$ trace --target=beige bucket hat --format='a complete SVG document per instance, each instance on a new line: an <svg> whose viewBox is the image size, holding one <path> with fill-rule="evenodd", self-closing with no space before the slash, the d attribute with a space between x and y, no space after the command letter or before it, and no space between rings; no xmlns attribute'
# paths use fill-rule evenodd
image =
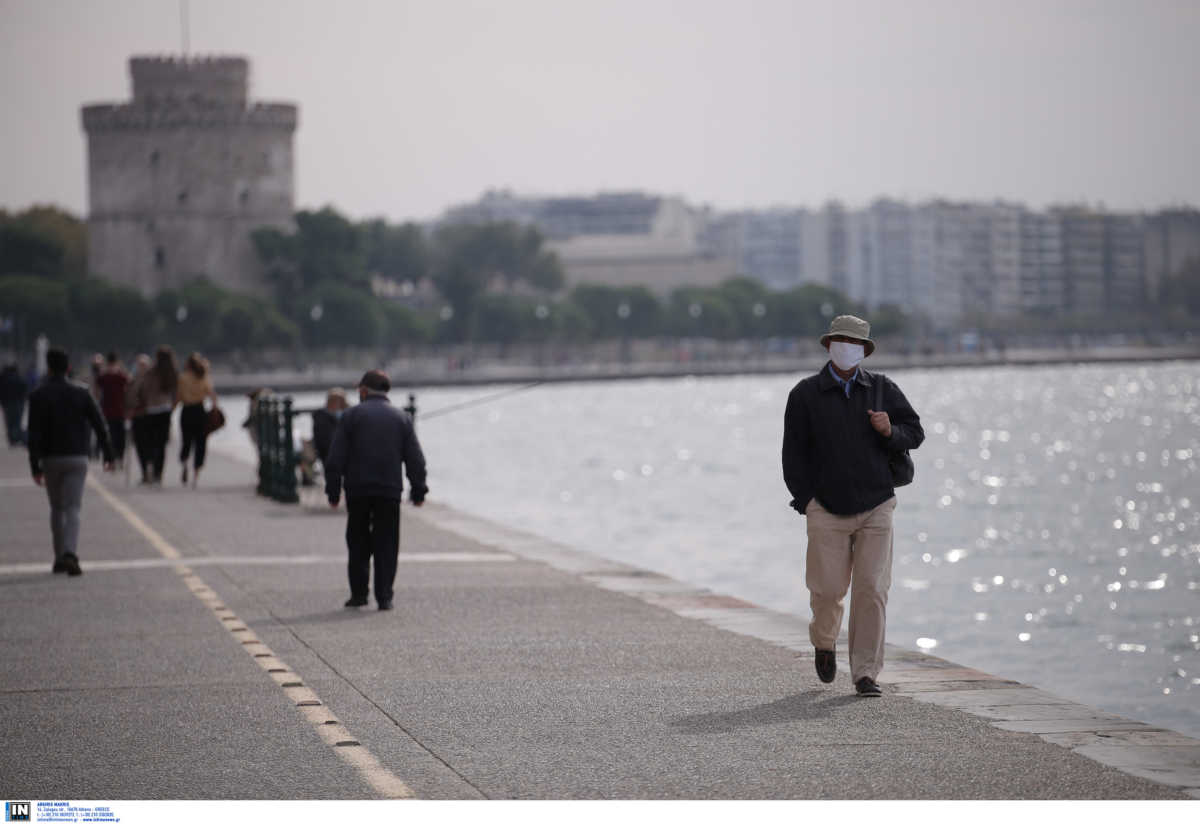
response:
<svg viewBox="0 0 1200 824"><path fill-rule="evenodd" d="M870 338L870 324L866 321L853 315L840 315L831 320L830 331L820 337L821 347L828 348L830 338L837 336L842 336L861 341L864 345L864 356L870 356L875 348L875 344Z"/></svg>

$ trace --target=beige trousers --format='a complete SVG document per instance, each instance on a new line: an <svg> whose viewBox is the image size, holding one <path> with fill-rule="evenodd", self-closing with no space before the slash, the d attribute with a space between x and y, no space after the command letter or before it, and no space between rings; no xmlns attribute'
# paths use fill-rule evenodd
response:
<svg viewBox="0 0 1200 824"><path fill-rule="evenodd" d="M852 681L865 677L876 679L883 666L887 596L891 580L893 541L893 514L898 501L894 497L871 510L852 516L833 515L813 499L806 509L808 544L806 563L806 580L813 617L810 626L810 640L817 649L833 650L841 627L846 593L851 592L849 628L849 656Z"/></svg>

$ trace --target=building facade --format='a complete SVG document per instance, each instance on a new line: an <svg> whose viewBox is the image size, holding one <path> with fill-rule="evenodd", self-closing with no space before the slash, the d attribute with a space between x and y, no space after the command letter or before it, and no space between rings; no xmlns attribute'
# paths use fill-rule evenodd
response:
<svg viewBox="0 0 1200 824"><path fill-rule="evenodd" d="M151 295L202 275L230 290L263 292L263 274L251 240L251 231L264 226L288 230L293 227L294 191L293 135L297 124L297 106L284 103L250 103L247 98L249 63L245 58L177 58L137 57L130 59L133 95L129 103L84 105L81 119L87 137L89 272Z"/></svg>

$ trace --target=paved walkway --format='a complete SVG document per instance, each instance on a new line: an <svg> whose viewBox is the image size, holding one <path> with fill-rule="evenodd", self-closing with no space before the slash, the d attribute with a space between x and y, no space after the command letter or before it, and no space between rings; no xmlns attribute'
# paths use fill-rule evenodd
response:
<svg viewBox="0 0 1200 824"><path fill-rule="evenodd" d="M1200 741L1137 724L931 657L892 649L881 700L855 698L843 661L832 686L816 680L803 621L497 527L436 504L404 509L395 611L345 610L344 516L320 505L280 506L253 496L250 468L213 454L198 492L181 488L173 462L163 489L128 488L122 476L93 475L85 497L80 578L51 575L46 495L30 481L23 451L0 452L0 660L1 791L9 798L829 798L1200 798Z"/></svg>

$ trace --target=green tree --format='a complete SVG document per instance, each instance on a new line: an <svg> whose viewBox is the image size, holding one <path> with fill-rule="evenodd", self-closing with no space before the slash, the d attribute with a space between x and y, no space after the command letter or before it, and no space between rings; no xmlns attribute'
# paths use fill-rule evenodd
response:
<svg viewBox="0 0 1200 824"><path fill-rule="evenodd" d="M800 337L819 336L828 330L830 320L837 315L846 314L864 316L864 309L836 290L816 284L807 284L783 292L774 294L769 308L771 333L783 337Z"/></svg>
<svg viewBox="0 0 1200 824"><path fill-rule="evenodd" d="M446 224L435 230L432 273L435 284L454 312L450 322L453 332L460 338L471 339L475 331L476 302L493 281L499 280L511 287L518 282L524 282L547 293L561 288L564 278L558 257L543 249L541 234L531 227L523 227L511 222L482 224Z"/></svg>
<svg viewBox="0 0 1200 824"><path fill-rule="evenodd" d="M761 282L745 277L737 277L725 280L714 290L716 294L733 312L736 324L736 335L745 338L764 337L769 327L770 321L767 317L771 303L771 293Z"/></svg>
<svg viewBox="0 0 1200 824"><path fill-rule="evenodd" d="M390 225L380 218L361 224L366 270L372 275L377 274L394 281L417 283L429 274L430 262L430 253L424 232L418 224L409 222L398 226Z"/></svg>
<svg viewBox="0 0 1200 824"><path fill-rule="evenodd" d="M672 292L669 303L670 327L673 333L680 336L725 339L736 337L738 330L738 320L734 310L718 290L693 287L681 287Z"/></svg>
<svg viewBox="0 0 1200 824"><path fill-rule="evenodd" d="M383 321L382 336L382 343L393 351L407 344L418 343L429 340L432 334L430 319L403 305L394 301L382 301L379 305Z"/></svg>
<svg viewBox="0 0 1200 824"><path fill-rule="evenodd" d="M44 334L53 339L62 339L69 330L70 312L68 302L68 290L66 284L43 277L24 275L0 275L0 317L11 319L21 339L14 342L17 347L26 346L38 335Z"/></svg>
<svg viewBox="0 0 1200 824"><path fill-rule="evenodd" d="M662 333L664 310L661 302L650 290L643 286L617 287L599 284L580 284L571 290L567 299L588 319L588 328L594 337L602 339L613 339L625 336L632 337L651 337Z"/></svg>
<svg viewBox="0 0 1200 824"><path fill-rule="evenodd" d="M99 278L89 278L71 283L69 288L68 301L72 322L71 339L74 344L86 344L99 350L118 349L147 348L153 341L156 314L153 305L136 289L111 283Z"/></svg>
<svg viewBox="0 0 1200 824"><path fill-rule="evenodd" d="M160 329L163 337L181 354L189 350L214 351L214 345L219 349L223 348L220 343L220 317L229 293L206 278L201 277L192 280L175 290L164 290L155 297L154 305L161 320Z"/></svg>
<svg viewBox="0 0 1200 824"><path fill-rule="evenodd" d="M65 251L60 242L44 232L15 221L6 221L0 225L0 274L38 275L57 278L62 274Z"/></svg>
<svg viewBox="0 0 1200 824"><path fill-rule="evenodd" d="M319 347L330 346L375 346L380 342L383 325L382 311L374 298L362 291L345 284L330 280L322 283L308 293L304 302L312 307L302 324L305 340L311 345Z"/></svg>

